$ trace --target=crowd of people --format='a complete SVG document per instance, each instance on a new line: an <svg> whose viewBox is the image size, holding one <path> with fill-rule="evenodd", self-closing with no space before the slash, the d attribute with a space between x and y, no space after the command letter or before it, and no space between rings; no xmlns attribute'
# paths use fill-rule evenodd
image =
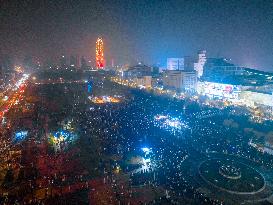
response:
<svg viewBox="0 0 273 205"><path fill-rule="evenodd" d="M25 141L32 140L32 147L36 145L36 156L31 158L25 166L34 166L37 174L32 180L33 192L28 193L28 204L54 204L54 199L61 202L63 196L77 198L77 193L87 193L81 200L82 204L94 203L99 205L104 199L109 204L122 203L143 204L220 204L229 199L203 194L204 182L199 181L198 168L201 162L209 158L213 152L225 156L231 155L246 159L257 167L261 166L268 170L273 169L273 160L271 156L259 152L248 145L249 138L243 130L248 126L252 126L247 115L237 115L232 108L217 109L191 102L187 99L176 99L163 96L158 96L141 90L125 88L121 85L116 84L99 75L94 77L89 77L93 82L93 87L91 92L87 90L87 85L81 81L68 84L35 84L42 102L36 101L33 117L37 118L32 128L35 132ZM73 121L74 131L77 137L74 143L66 142L66 149L51 152L47 140L47 133L58 130L67 119ZM156 119L158 115L168 116L172 119L179 119L188 126L178 132L172 132L172 126L176 126L176 122L167 123L162 126L157 126ZM114 103L108 102L97 104L90 100L90 96L119 95L122 101ZM154 190L155 196L151 199L143 193L143 199L137 195L137 191L143 190L147 187ZM34 192L41 188L51 188L54 192L49 192L42 198L38 200ZM16 204L16 196L7 195L1 197L3 204ZM225 119L236 121L240 126L226 126ZM36 92L26 92L30 95L36 95ZM99 183L92 182L97 179ZM165 128L170 125L170 129Z"/></svg>

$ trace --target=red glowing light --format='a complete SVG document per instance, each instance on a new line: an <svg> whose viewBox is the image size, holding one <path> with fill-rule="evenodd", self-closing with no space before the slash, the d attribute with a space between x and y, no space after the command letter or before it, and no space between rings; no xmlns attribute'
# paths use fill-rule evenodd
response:
<svg viewBox="0 0 273 205"><path fill-rule="evenodd" d="M97 68L102 69L104 68L104 57L103 42L102 38L98 38L96 42L96 64Z"/></svg>

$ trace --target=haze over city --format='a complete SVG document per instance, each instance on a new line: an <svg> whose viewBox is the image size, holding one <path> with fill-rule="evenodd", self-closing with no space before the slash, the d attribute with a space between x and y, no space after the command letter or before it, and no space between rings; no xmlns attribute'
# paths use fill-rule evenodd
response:
<svg viewBox="0 0 273 205"><path fill-rule="evenodd" d="M232 205L236 204L257 205L273 205L273 40L272 20L273 2L253 0L134 0L59 1L1 0L0 16L0 204L7 205L194 205Z"/></svg>
<svg viewBox="0 0 273 205"><path fill-rule="evenodd" d="M98 36L102 36L105 40L107 63L114 59L117 64L134 63L140 61L150 64L158 64L166 67L166 58L192 55L197 50L203 49L207 50L209 56L230 58L235 63L242 66L257 68L261 70L272 71L273 67L273 44L272 40L273 32L272 28L273 18L273 3L269 0L260 1L256 0L221 0L193 1L173 0L167 1L155 0L125 1L119 0L113 1L31 1L3 0L1 4L1 11L0 56L10 55L17 59L18 64L27 55L32 56L42 62L48 59L56 60L62 55L77 55L84 56L90 59L94 59L94 42Z"/></svg>

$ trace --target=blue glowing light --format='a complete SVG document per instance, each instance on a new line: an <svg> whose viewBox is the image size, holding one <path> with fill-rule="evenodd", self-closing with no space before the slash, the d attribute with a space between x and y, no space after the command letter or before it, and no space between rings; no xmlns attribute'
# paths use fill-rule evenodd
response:
<svg viewBox="0 0 273 205"><path fill-rule="evenodd" d="M25 140L26 136L27 138L28 132L29 131L19 131L15 133L14 143L15 142L19 142Z"/></svg>
<svg viewBox="0 0 273 205"><path fill-rule="evenodd" d="M68 148L69 146L69 145L73 144L76 140L77 139L77 135L75 133L68 130L62 130L61 128L61 130L51 133L50 133L48 138L49 142L50 145L53 146L54 150L56 151L60 150L64 150Z"/></svg>
<svg viewBox="0 0 273 205"><path fill-rule="evenodd" d="M150 148L144 147L140 149L146 154L144 155L147 155L152 152L152 149Z"/></svg>
<svg viewBox="0 0 273 205"><path fill-rule="evenodd" d="M91 93L92 91L92 86L93 88L92 83L92 81L89 81L88 84L88 92Z"/></svg>

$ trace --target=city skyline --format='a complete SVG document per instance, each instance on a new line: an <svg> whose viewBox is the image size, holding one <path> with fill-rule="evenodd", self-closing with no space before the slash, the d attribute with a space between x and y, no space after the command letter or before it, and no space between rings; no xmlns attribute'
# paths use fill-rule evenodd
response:
<svg viewBox="0 0 273 205"><path fill-rule="evenodd" d="M150 64L158 64L166 66L166 58L193 55L197 50L205 49L210 57L230 57L235 64L267 71L272 71L273 67L272 52L272 30L270 26L272 22L272 2L264 0L262 4L257 1L217 1L139 1L135 3L131 1L85 1L65 3L64 1L54 2L47 1L42 3L29 1L3 1L1 16L2 21L0 39L1 44L0 53L1 58L6 54L20 60L26 56L32 56L41 61L52 59L56 61L62 55L76 55L83 56L95 60L95 42L98 36L102 36L105 42L105 58L110 63L112 58L117 64L134 63L140 61Z"/></svg>
<svg viewBox="0 0 273 205"><path fill-rule="evenodd" d="M260 205L273 204L273 32L272 28L273 12L273 0L89 0L67 1L2 0L0 4L0 154L0 204L11 205L19 204L30 205L161 205L188 204L216 205L253 204Z"/></svg>

